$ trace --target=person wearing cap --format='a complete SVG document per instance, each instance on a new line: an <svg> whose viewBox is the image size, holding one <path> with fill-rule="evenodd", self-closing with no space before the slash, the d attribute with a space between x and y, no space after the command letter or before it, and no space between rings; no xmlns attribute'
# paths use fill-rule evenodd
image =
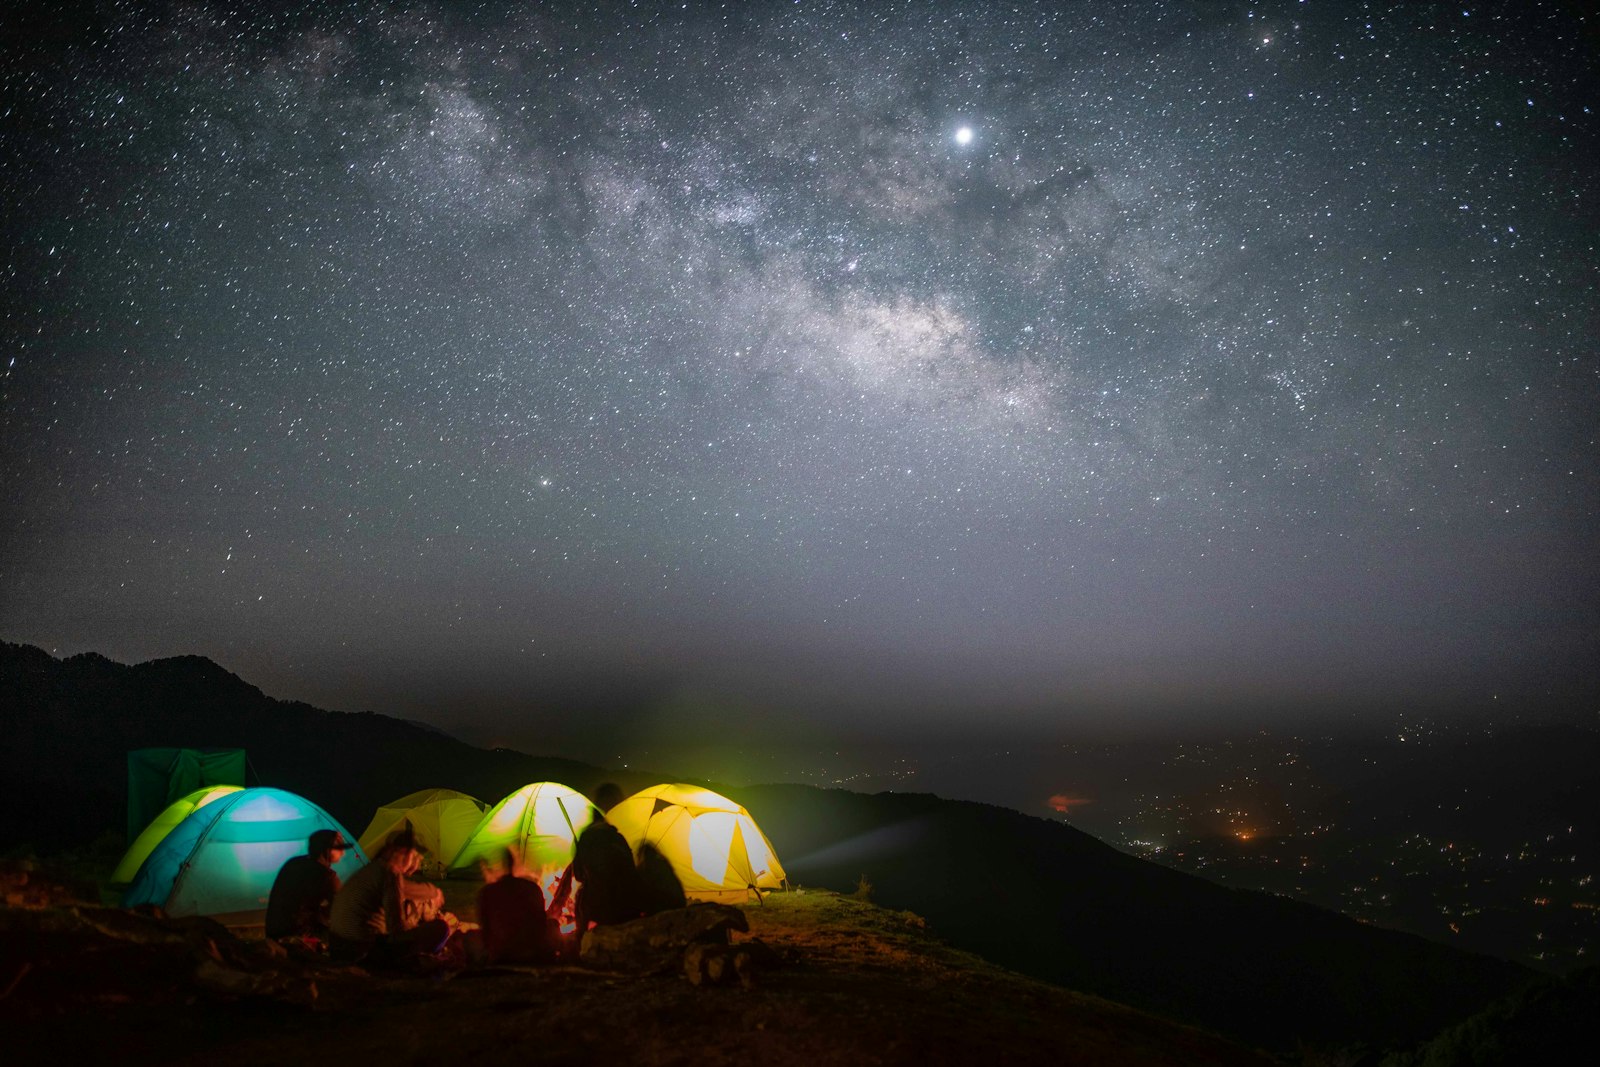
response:
<svg viewBox="0 0 1600 1067"><path fill-rule="evenodd" d="M308 836L308 853L290 858L276 876L269 896L265 924L266 937L274 940L304 938L328 939L329 907L341 887L341 880L332 868L352 846L338 830L320 829Z"/></svg>

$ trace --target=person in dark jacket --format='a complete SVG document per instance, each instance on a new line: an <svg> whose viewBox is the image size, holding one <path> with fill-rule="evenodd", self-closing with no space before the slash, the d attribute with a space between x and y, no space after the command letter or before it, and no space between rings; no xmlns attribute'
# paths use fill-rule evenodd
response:
<svg viewBox="0 0 1600 1067"><path fill-rule="evenodd" d="M604 814L622 800L621 788L612 783L606 783L595 790L594 803L601 813L586 827L578 838L571 870L579 885L575 906L578 936L580 940L591 925L604 925L625 922L641 915L639 878L632 851L619 830L604 818Z"/></svg>
<svg viewBox="0 0 1600 1067"><path fill-rule="evenodd" d="M308 837L308 853L289 859L277 874L269 895L264 932L269 939L327 938L330 905L341 888L341 880L332 868L352 846L338 830L324 829L315 831Z"/></svg>
<svg viewBox="0 0 1600 1067"><path fill-rule="evenodd" d="M499 869L484 866L485 884L477 896L477 911L484 955L488 963L542 963L555 959L559 935L557 924L548 916L545 894L537 881L518 875L515 856L509 849L504 852Z"/></svg>
<svg viewBox="0 0 1600 1067"><path fill-rule="evenodd" d="M640 845L637 855L637 868L640 887L639 903L644 914L650 915L687 906L686 896L681 883L671 863L656 846L646 842Z"/></svg>

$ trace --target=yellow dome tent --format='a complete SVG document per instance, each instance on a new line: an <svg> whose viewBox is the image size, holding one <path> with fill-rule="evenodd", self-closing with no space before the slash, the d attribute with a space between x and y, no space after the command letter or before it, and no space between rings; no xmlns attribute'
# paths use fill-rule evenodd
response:
<svg viewBox="0 0 1600 1067"><path fill-rule="evenodd" d="M109 884L121 886L131 884L139 869L151 852L192 812L222 796L239 791L244 787L236 785L213 785L202 787L174 801L163 810L138 834L113 871Z"/></svg>
<svg viewBox="0 0 1600 1067"><path fill-rule="evenodd" d="M358 842L363 853L370 857L377 853L391 834L402 829L409 820L417 841L427 852L423 870L432 875L439 875L468 839L483 817L485 807L482 802L466 794L451 789L427 789L406 796L380 807Z"/></svg>
<svg viewBox="0 0 1600 1067"><path fill-rule="evenodd" d="M781 889L787 878L771 845L745 808L710 790L686 784L661 784L632 795L607 812L607 819L620 831L636 851L645 843L652 844L670 861L689 899L739 901L764 889Z"/></svg>
<svg viewBox="0 0 1600 1067"><path fill-rule="evenodd" d="M596 815L598 810L580 793L560 783L540 782L527 785L505 797L482 817L448 865L450 871L470 871L481 858L497 863L505 848L515 851L523 867L534 874L549 874L563 869L571 863L577 837Z"/></svg>

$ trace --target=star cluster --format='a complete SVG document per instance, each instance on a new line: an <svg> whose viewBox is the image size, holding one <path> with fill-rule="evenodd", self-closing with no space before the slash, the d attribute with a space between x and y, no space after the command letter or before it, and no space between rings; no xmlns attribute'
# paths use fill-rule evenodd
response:
<svg viewBox="0 0 1600 1067"><path fill-rule="evenodd" d="M285 695L428 717L469 733L506 732L595 693L698 694L749 715L832 724L977 716L1065 722L1090 710L1167 717L1232 703L1287 708L1515 698L1564 708L1595 695L1581 665L1595 656L1596 169L1592 30L1565 5L832 4L318 4L287 15L270 5L112 4L90 21L53 13L7 36L0 169L5 283L0 628L9 639L143 656L202 651Z"/></svg>

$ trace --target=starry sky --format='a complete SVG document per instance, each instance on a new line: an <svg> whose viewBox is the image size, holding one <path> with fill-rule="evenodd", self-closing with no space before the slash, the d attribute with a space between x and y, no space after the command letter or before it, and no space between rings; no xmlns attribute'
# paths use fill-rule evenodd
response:
<svg viewBox="0 0 1600 1067"><path fill-rule="evenodd" d="M794 744L873 731L1069 730L1092 721L1168 726L1326 712L1380 717L1416 705L1593 717L1600 628L1596 566L1600 188L1596 20L1562 3L798 3L738 4L111 4L0 16L0 278L0 638L127 660L203 653L276 696L426 720L473 740L584 754L667 733L736 731Z"/></svg>

